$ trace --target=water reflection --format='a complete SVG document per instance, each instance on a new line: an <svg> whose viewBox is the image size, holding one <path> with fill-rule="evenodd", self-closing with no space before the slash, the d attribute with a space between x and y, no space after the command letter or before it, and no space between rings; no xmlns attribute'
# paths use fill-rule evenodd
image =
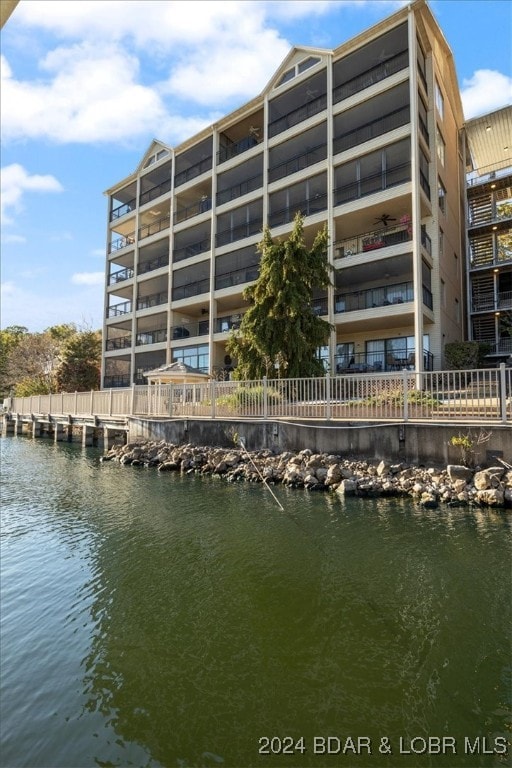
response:
<svg viewBox="0 0 512 768"><path fill-rule="evenodd" d="M449 733L459 737L502 732L510 700L504 671L509 663L508 517L485 511L423 510L405 501L351 500L276 488L286 512L282 513L260 486L228 484L218 480L177 476L98 462L98 456L72 447L48 446L30 454L31 467L46 480L44 493L29 492L38 482L28 469L20 492L31 504L20 506L16 489L10 488L7 534L11 539L10 569L23 558L25 569L17 571L16 598L26 600L30 615L33 594L44 607L35 635L44 630L52 642L40 646L39 667L49 664L49 673L36 682L46 688L47 708L59 713L55 722L45 710L46 734L28 748L32 765L81 766L85 754L91 765L206 766L340 765L340 757L268 755L257 755L261 735L303 736L308 744L316 734L399 738ZM458 755L436 760L419 755L408 758L407 766L493 766L494 756ZM13 651L10 689L14 712L24 709ZM31 739L13 717L7 739L14 755L16 735ZM25 539L39 535L53 555L20 544ZM357 766L389 765L374 755L358 755ZM62 667L60 689L52 660ZM43 586L34 592L36 573ZM59 734L64 718L70 727Z"/></svg>

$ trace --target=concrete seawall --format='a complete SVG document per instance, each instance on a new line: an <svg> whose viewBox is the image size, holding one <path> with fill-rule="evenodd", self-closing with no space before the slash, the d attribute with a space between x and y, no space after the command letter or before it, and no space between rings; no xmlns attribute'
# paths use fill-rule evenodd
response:
<svg viewBox="0 0 512 768"><path fill-rule="evenodd" d="M335 424L324 421L301 422L262 420L248 421L226 420L197 420L189 419L159 420L128 418L128 439L163 440L174 444L186 443L224 447L231 447L242 437L248 450L270 449L277 453L284 451L299 451L307 447L315 452L420 464L442 464L460 463L460 449L450 444L451 437L468 434L474 443L474 464L493 464L493 459L500 458L512 464L512 430L510 426L457 424L447 425L408 423L385 424L375 423L350 423Z"/></svg>

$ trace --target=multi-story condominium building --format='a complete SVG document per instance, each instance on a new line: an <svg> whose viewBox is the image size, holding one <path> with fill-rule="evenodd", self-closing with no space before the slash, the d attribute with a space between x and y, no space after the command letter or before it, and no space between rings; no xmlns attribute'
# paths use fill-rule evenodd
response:
<svg viewBox="0 0 512 768"><path fill-rule="evenodd" d="M297 211L303 212L306 241L311 244L318 229L327 224L330 237L328 258L333 270L333 286L314 295L314 309L333 325L329 345L318 352L331 372L393 370L407 366L418 370L442 368L444 344L465 337L465 258L464 241L465 175L462 107L452 54L425 0L417 0L334 50L294 47L260 95L175 148L154 140L134 173L108 190L108 229L102 386L106 387L145 383L144 371L178 360L213 374L228 375L237 363L226 354L225 343L247 309L242 290L258 277L258 246L267 223L274 238L287 238Z"/></svg>
<svg viewBox="0 0 512 768"><path fill-rule="evenodd" d="M467 250L468 298L468 338L489 345L488 360L497 362L512 358L512 105L469 121L465 125L468 161L467 198L467 231L466 236Z"/></svg>

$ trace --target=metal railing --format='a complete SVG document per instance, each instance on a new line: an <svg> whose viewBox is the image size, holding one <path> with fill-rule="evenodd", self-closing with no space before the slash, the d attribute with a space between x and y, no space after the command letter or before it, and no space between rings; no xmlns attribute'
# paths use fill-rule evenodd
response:
<svg viewBox="0 0 512 768"><path fill-rule="evenodd" d="M263 174L258 174L249 178L224 190L219 190L216 194L216 204L219 206L227 202L231 201L262 187L263 181Z"/></svg>
<svg viewBox="0 0 512 768"><path fill-rule="evenodd" d="M300 153L289 159L269 167L268 172L268 177L269 183L273 182L304 169L325 159L327 155L327 144L325 142L316 146L305 149Z"/></svg>
<svg viewBox="0 0 512 768"><path fill-rule="evenodd" d="M335 104L383 80L408 66L409 60L408 50L405 50L384 62L360 74L346 82L336 86L333 91L333 103Z"/></svg>
<svg viewBox="0 0 512 768"><path fill-rule="evenodd" d="M389 168L376 174L370 174L360 179L338 187L334 189L335 199L334 203L336 206L398 185L407 182L411 180L411 163L408 161L403 163Z"/></svg>
<svg viewBox="0 0 512 768"><path fill-rule="evenodd" d="M150 202L167 193L171 190L172 186L172 179L168 179L168 180L156 185L140 194L139 205L142 206Z"/></svg>
<svg viewBox="0 0 512 768"><path fill-rule="evenodd" d="M130 201L126 203L122 204L117 207L112 209L110 216L110 221L115 220L129 213L135 209L136 205L136 200L135 198Z"/></svg>
<svg viewBox="0 0 512 768"><path fill-rule="evenodd" d="M131 267L126 267L110 274L108 280L108 285L114 284L131 279L134 275L134 271Z"/></svg>
<svg viewBox="0 0 512 768"><path fill-rule="evenodd" d="M292 222L298 210L305 217L324 211L327 207L327 193L317 193L312 197L289 205L284 208L271 212L268 217L269 226L273 227Z"/></svg>
<svg viewBox="0 0 512 768"><path fill-rule="evenodd" d="M13 399L11 412L23 416L38 414L77 416L124 416L259 419L275 418L301 420L404 422L461 423L512 424L512 369L501 364L499 368L474 370L422 372L403 370L386 373L371 373L288 379L265 379L250 381L209 381L199 384L133 385L124 389L112 389L85 393L62 393ZM112 384L115 377L104 377Z"/></svg>
<svg viewBox="0 0 512 768"><path fill-rule="evenodd" d="M409 224L404 225L390 226L355 235L350 237L339 240L334 243L335 258L341 258L358 254L410 241L412 240L412 235Z"/></svg>
<svg viewBox="0 0 512 768"><path fill-rule="evenodd" d="M327 94L322 94L301 106L292 110L283 116L275 119L270 122L268 128L269 139L303 121L312 116L326 109L327 103Z"/></svg>
<svg viewBox="0 0 512 768"><path fill-rule="evenodd" d="M333 147L334 155L363 143L409 123L410 121L410 108L408 104L390 112L384 116L366 123L345 133L341 133L334 138L333 143Z"/></svg>

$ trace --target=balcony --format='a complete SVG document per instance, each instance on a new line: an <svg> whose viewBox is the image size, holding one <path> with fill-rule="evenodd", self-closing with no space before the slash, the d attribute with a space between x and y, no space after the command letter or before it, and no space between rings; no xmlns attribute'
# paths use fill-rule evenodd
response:
<svg viewBox="0 0 512 768"><path fill-rule="evenodd" d="M256 264L250 265L222 274L216 275L215 280L215 289L219 290L250 282L257 279L259 272L259 262Z"/></svg>
<svg viewBox="0 0 512 768"><path fill-rule="evenodd" d="M203 239L194 243L178 248L173 251L173 263L175 263L188 258L199 255L210 250L210 246L211 244L210 239Z"/></svg>
<svg viewBox="0 0 512 768"><path fill-rule="evenodd" d="M218 247L246 238L262 232L262 220L259 216L258 218L249 220L243 223L223 230L217 233L216 238L216 245Z"/></svg>
<svg viewBox="0 0 512 768"><path fill-rule="evenodd" d="M370 140L409 123L410 121L410 111L409 104L389 113L384 116L363 125L346 133L342 133L335 137L333 144L335 154L339 153Z"/></svg>
<svg viewBox="0 0 512 768"><path fill-rule="evenodd" d="M176 326L172 326L171 331L171 337L173 340L208 335L209 331L209 319L199 321L183 323Z"/></svg>
<svg viewBox="0 0 512 768"><path fill-rule="evenodd" d="M149 224L146 224L140 227L138 233L139 241L157 233L170 227L170 216L169 214Z"/></svg>
<svg viewBox="0 0 512 768"><path fill-rule="evenodd" d="M168 302L168 296L167 292L159 292L147 296L141 297L137 299L137 310L141 310L150 308L164 304Z"/></svg>
<svg viewBox="0 0 512 768"><path fill-rule="evenodd" d="M341 84L334 88L333 93L333 103L335 104L352 96L378 83L396 73L408 67L409 61L408 51L406 50L344 83Z"/></svg>
<svg viewBox="0 0 512 768"><path fill-rule="evenodd" d="M408 161L384 171L366 176L356 181L338 187L334 190L335 196L335 205L339 205L382 191L409 181L411 180L411 163Z"/></svg>
<svg viewBox="0 0 512 768"><path fill-rule="evenodd" d="M175 180L175 187L177 187L204 173L211 170L212 166L212 155L197 162L184 171L177 173Z"/></svg>
<svg viewBox="0 0 512 768"><path fill-rule="evenodd" d="M243 153L256 146L259 143L255 135L248 135L240 140L221 147L217 154L217 161L219 165L226 161Z"/></svg>
<svg viewBox="0 0 512 768"><path fill-rule="evenodd" d="M394 227L386 227L339 240L334 243L335 258L342 258L359 254L411 241L412 239L412 233L409 224L405 224Z"/></svg>
<svg viewBox="0 0 512 768"><path fill-rule="evenodd" d="M305 217L324 211L327 207L327 193L317 193L312 199L305 199L269 214L269 226L272 227L278 226L292 222L297 212L300 212Z"/></svg>
<svg viewBox="0 0 512 768"><path fill-rule="evenodd" d="M512 291L501 291L496 294L492 291L480 293L472 297L471 312L479 312L498 311L508 309L512 309Z"/></svg>
<svg viewBox="0 0 512 768"><path fill-rule="evenodd" d="M143 346L152 344L163 343L167 342L167 331L165 328L156 330L137 333L136 338L136 346Z"/></svg>
<svg viewBox="0 0 512 768"><path fill-rule="evenodd" d="M107 339L106 344L106 351L112 351L129 348L131 347L132 339L131 335L125 335L125 336Z"/></svg>
<svg viewBox="0 0 512 768"><path fill-rule="evenodd" d="M132 268L126 267L110 274L108 281L108 285L116 284L127 280L133 278L134 274L134 270Z"/></svg>
<svg viewBox="0 0 512 768"><path fill-rule="evenodd" d="M225 333L230 331L239 329L243 315L241 314L232 314L234 315L220 317L216 319L215 324L215 333Z"/></svg>
<svg viewBox="0 0 512 768"><path fill-rule="evenodd" d="M123 375L108 375L104 376L103 386L106 389L122 387L131 387L130 374L125 374Z"/></svg>
<svg viewBox="0 0 512 768"><path fill-rule="evenodd" d="M212 204L211 198L205 195L200 198L200 200L191 205L177 210L174 216L174 224L180 223L207 211L211 210Z"/></svg>
<svg viewBox="0 0 512 768"><path fill-rule="evenodd" d="M130 314L132 311L132 301L126 301L107 307L107 318L116 317L123 315Z"/></svg>
<svg viewBox="0 0 512 768"><path fill-rule="evenodd" d="M261 188L263 181L263 174L258 174L238 184L232 186L224 190L217 192L216 198L216 202L218 206L230 201L234 200L244 195Z"/></svg>
<svg viewBox="0 0 512 768"><path fill-rule="evenodd" d="M270 167L268 172L269 182L273 182L311 166L325 159L327 155L327 145L323 143L319 145L308 149L283 162Z"/></svg>
<svg viewBox="0 0 512 768"><path fill-rule="evenodd" d="M110 217L110 221L113 221L129 213L135 209L136 205L136 199L133 199L128 202L118 206L111 211Z"/></svg>
<svg viewBox="0 0 512 768"><path fill-rule="evenodd" d="M325 110L327 105L327 96L325 93L292 110L286 114L276 119L269 123L268 131L269 139L317 114Z"/></svg>
<svg viewBox="0 0 512 768"><path fill-rule="evenodd" d="M184 299L193 297L204 293L208 293L210 288L210 279L207 278L202 280L193 282L180 286L173 287L172 296L173 301L178 301Z"/></svg>
<svg viewBox="0 0 512 768"><path fill-rule="evenodd" d="M413 282L403 282L390 285L384 285L364 290L336 294L334 298L334 310L336 314L347 312L400 304L412 301L414 300Z"/></svg>
<svg viewBox="0 0 512 768"><path fill-rule="evenodd" d="M122 236L114 240L109 244L108 251L109 254L117 251L122 249L135 243L135 237L136 233L134 232L129 233L125 236Z"/></svg>
<svg viewBox="0 0 512 768"><path fill-rule="evenodd" d="M139 205L142 206L150 202L167 193L171 190L172 186L172 179L167 180L154 186L148 190L140 194L139 201Z"/></svg>
<svg viewBox="0 0 512 768"><path fill-rule="evenodd" d="M392 350L390 345L389 351L360 353L340 355L335 357L335 370L338 375L344 375L348 374L389 372L415 369L415 355L414 348L408 348L398 351ZM423 356L424 370L429 371L433 370L433 354L427 350L423 350Z"/></svg>
<svg viewBox="0 0 512 768"><path fill-rule="evenodd" d="M169 265L169 258L168 254L159 257L141 262L138 267L138 274L140 275Z"/></svg>

